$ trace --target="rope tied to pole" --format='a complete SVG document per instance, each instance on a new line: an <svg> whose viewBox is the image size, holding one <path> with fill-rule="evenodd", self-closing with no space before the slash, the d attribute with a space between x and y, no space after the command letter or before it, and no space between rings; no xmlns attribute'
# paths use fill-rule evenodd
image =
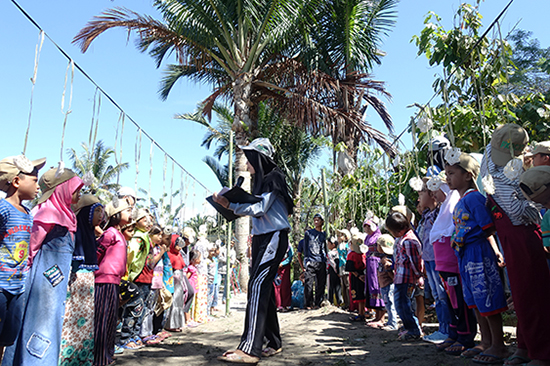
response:
<svg viewBox="0 0 550 366"><path fill-rule="evenodd" d="M28 139L30 128L32 112L34 90L36 82L37 76L38 67L41 51L43 45L45 34L43 30L39 30L39 37L38 42L35 49L35 57L33 75L31 79L30 79L32 84L31 91L29 111L27 128L24 141L24 145L23 149L22 154L25 155Z"/></svg>
<svg viewBox="0 0 550 366"><path fill-rule="evenodd" d="M58 164L58 168L55 175L57 178L63 174L65 165L63 159L63 154L64 140L66 127L68 116L72 111L71 109L73 92L74 74L74 63L71 59L67 66L64 83L64 87L61 100L61 111L64 115L62 130L61 142L60 155L60 160ZM71 74L70 80L70 84L69 101L66 111L64 111L65 107L65 96L67 87L67 83L69 76L69 69ZM86 178L86 184L89 181L89 175Z"/></svg>

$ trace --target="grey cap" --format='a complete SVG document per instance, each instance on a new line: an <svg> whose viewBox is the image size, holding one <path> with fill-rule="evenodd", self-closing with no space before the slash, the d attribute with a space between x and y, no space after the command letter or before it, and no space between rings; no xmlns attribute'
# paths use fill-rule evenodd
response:
<svg viewBox="0 0 550 366"><path fill-rule="evenodd" d="M238 147L242 150L249 150L256 151L272 159L273 159L274 149L271 143L268 138L258 138L254 140L248 145L244 146L240 146Z"/></svg>
<svg viewBox="0 0 550 366"><path fill-rule="evenodd" d="M323 221L325 221L323 217L320 213L316 213L313 218L316 219L314 218L319 218Z"/></svg>

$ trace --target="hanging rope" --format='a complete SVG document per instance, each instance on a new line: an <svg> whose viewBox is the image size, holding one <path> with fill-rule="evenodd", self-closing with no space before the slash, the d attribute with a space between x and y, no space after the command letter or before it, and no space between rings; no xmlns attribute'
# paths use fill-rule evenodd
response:
<svg viewBox="0 0 550 366"><path fill-rule="evenodd" d="M36 46L35 52L35 56L33 76L31 79L32 86L31 89L31 93L29 110L28 123L27 127L24 141L24 145L22 153L25 154L26 150L31 121L33 102L34 89L35 87L37 76L38 65L45 34L44 31L40 30L38 42Z"/></svg>
<svg viewBox="0 0 550 366"><path fill-rule="evenodd" d="M484 100L483 84L481 78L482 71L481 68L482 66L481 53L478 53L479 61L479 68L476 78L478 82L479 91L478 102L478 106L480 110L479 116L482 129L482 136L483 146L487 146L486 135L487 131L485 119ZM473 61L472 64L473 66Z"/></svg>
<svg viewBox="0 0 550 366"><path fill-rule="evenodd" d="M120 160L121 165L123 161L122 158L122 139L124 136L124 124L126 117L126 113L122 112L122 126L120 129L120 156L119 154ZM117 184L118 182L118 177L117 179Z"/></svg>
<svg viewBox="0 0 550 366"><path fill-rule="evenodd" d="M95 127L94 134L92 142L92 146L95 147L97 137L99 122L99 116L101 105L101 94L102 93L98 94L98 100L96 117L95 122Z"/></svg>
<svg viewBox="0 0 550 366"><path fill-rule="evenodd" d="M64 87L61 102L61 111L64 115L64 119L62 128L62 132L60 154L60 159L57 171L56 172L56 177L59 177L64 171L63 153L64 143L64 139L68 115L72 112L71 108L72 102L73 89L74 75L74 64L71 59L67 67L65 76ZM64 111L65 105L65 98L67 83L69 76L69 70L71 71L70 84L70 93L68 106L66 111Z"/></svg>
<svg viewBox="0 0 550 366"><path fill-rule="evenodd" d="M121 155L122 151L122 147L121 149L120 156L117 157L117 147L119 130L121 122L122 120L122 123L124 118L124 114L125 113L121 112L118 119L115 134L115 139L114 150L113 148L115 160L117 167L122 163L122 157ZM120 172L120 168L117 172L117 184L119 184ZM122 144L122 138L119 143Z"/></svg>
<svg viewBox="0 0 550 366"><path fill-rule="evenodd" d="M175 165L173 161L172 162L172 172L171 176L170 193L170 201L169 199L170 210L173 210L172 204L173 202L173 189L174 177L174 173Z"/></svg>
<svg viewBox="0 0 550 366"><path fill-rule="evenodd" d="M135 181L135 189L137 193L137 185L139 173L139 167L141 155L141 144L142 140L141 129L138 129L136 136L135 149L135 166L136 170Z"/></svg>
<svg viewBox="0 0 550 366"><path fill-rule="evenodd" d="M117 153L118 135L119 134L120 124L122 116L122 112L121 112L117 121L115 132L114 146L113 150L114 152L114 156L115 162L118 166L119 162L119 161Z"/></svg>
<svg viewBox="0 0 550 366"><path fill-rule="evenodd" d="M182 207L183 204L183 169L180 174L180 207L181 207L184 209L180 211L181 215L181 220L182 224L181 224L183 227L183 220L186 218L182 215L185 213L185 206Z"/></svg>
<svg viewBox="0 0 550 366"><path fill-rule="evenodd" d="M99 91L99 89L97 86L96 89L94 93L93 106L91 123L90 128L88 144L88 147L93 150L92 144L92 140L94 127L95 121L95 116L97 100L97 96Z"/></svg>
<svg viewBox="0 0 550 366"><path fill-rule="evenodd" d="M167 161L167 156L165 153L164 157L163 170L163 190L162 194L163 202L163 206L165 206L166 185L166 179Z"/></svg>
<svg viewBox="0 0 550 366"><path fill-rule="evenodd" d="M192 213L195 214L196 210L195 212L196 191L195 186L195 182L193 182L192 191L193 191L192 208Z"/></svg>
<svg viewBox="0 0 550 366"><path fill-rule="evenodd" d="M188 177L186 174L185 179L185 186L184 207L184 217L187 217L186 212L186 210L188 206L188 192L189 186L188 181Z"/></svg>
<svg viewBox="0 0 550 366"><path fill-rule="evenodd" d="M148 195L149 205L151 205L151 194L152 182L153 166L153 162L154 146L153 142L151 139L150 152L150 165L149 178Z"/></svg>
<svg viewBox="0 0 550 366"><path fill-rule="evenodd" d="M506 57L505 58L505 53L504 42L501 31L500 22L497 22L497 30L499 35L499 39L501 48L500 56L501 60L501 64L504 65L505 69L506 79L506 94L504 99L505 101L506 110L509 110L508 98L510 93L509 88L509 80L508 65L508 61Z"/></svg>
<svg viewBox="0 0 550 366"><path fill-rule="evenodd" d="M443 84L443 96L446 112L446 124L447 130L451 144L454 148L455 146L456 148L454 135L450 117L450 112L448 100L446 71L447 70L443 69L444 77L445 80Z"/></svg>

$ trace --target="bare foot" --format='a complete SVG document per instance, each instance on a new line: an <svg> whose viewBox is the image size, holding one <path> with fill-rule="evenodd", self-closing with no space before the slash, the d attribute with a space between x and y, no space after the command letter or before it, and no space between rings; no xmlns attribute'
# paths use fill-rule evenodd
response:
<svg viewBox="0 0 550 366"><path fill-rule="evenodd" d="M234 363L238 363L255 364L259 362L260 358L255 356L250 355L242 351L243 350L230 350L225 352L222 356L218 357L218 360Z"/></svg>

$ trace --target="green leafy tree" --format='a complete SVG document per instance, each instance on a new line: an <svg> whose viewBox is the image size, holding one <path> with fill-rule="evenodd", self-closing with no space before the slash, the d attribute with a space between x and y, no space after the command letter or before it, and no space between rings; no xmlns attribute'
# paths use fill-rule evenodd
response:
<svg viewBox="0 0 550 366"><path fill-rule="evenodd" d="M448 31L444 29L437 15L430 12L424 21L425 26L420 35L412 37L419 50L419 55L424 54L428 59L430 65L439 65L442 70L442 75L437 76L433 84L434 89L444 102L434 107L422 106L422 117L434 121L433 131L421 132L413 123L413 132L419 135L417 140L420 146L427 142L430 133L434 131L445 131L454 145L468 152L482 152L489 140L492 132L497 125L507 123L517 123L526 128L532 139L540 141L549 130L550 107L547 103L544 95L536 92L530 92L518 95L514 91L520 90L509 81L515 72L513 49L509 42L501 37L494 39L487 37L481 38L482 17L475 6L463 3L457 11L454 27ZM519 52L518 60L524 58Z"/></svg>
<svg viewBox="0 0 550 366"><path fill-rule="evenodd" d="M550 47L542 48L538 40L532 38L532 32L517 29L508 36L508 40L512 46L512 61L515 67L514 71L510 77L510 87L513 92L519 95L534 93L538 93L546 95L550 94Z"/></svg>
<svg viewBox="0 0 550 366"><path fill-rule="evenodd" d="M90 193L98 196L103 201L110 200L121 186L116 182L120 173L129 168L129 163L112 163L115 153L114 149L105 146L102 140L99 140L91 150L86 143L81 143L82 151L80 154L71 147L67 151L72 162L73 169L77 175L82 176L89 172L93 173L95 180L90 186L85 186L82 191L84 193Z"/></svg>

